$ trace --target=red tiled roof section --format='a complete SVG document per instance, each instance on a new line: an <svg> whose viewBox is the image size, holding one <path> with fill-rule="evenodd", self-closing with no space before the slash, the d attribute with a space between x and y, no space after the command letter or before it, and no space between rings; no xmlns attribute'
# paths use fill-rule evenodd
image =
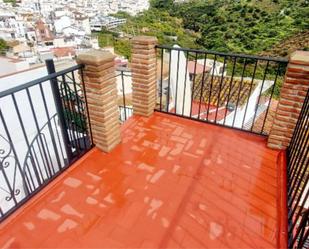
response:
<svg viewBox="0 0 309 249"><path fill-rule="evenodd" d="M270 104L269 106L269 110L267 112L267 108L262 114L260 114L258 118L255 122L252 131L260 133L262 130L263 129L264 133L269 134L274 120L278 104L279 103L278 100L273 99ZM263 128L263 126L264 122L264 119L265 120L265 124ZM266 113L267 115L267 119L266 117Z"/></svg>
<svg viewBox="0 0 309 249"><path fill-rule="evenodd" d="M202 93L202 101L208 103L209 101L209 95L210 97L210 105L217 105L219 99L219 106L225 105L227 101L236 105L238 101L238 106L242 106L245 102L246 103L249 97L257 85L257 84L254 80L253 84L251 80L242 80L237 78L233 78L231 82L231 77L225 77L217 76L213 76L210 74L200 74L196 76L194 86L194 99L199 101ZM204 84L202 84L203 80L204 76ZM202 85L203 87L203 93L202 90ZM251 88L251 93L249 92ZM218 95L220 91L220 96ZM239 95L239 100L237 99Z"/></svg>
<svg viewBox="0 0 309 249"><path fill-rule="evenodd" d="M54 55L59 58L63 57L72 56L76 55L76 52L74 47L62 47L60 48L53 48Z"/></svg>

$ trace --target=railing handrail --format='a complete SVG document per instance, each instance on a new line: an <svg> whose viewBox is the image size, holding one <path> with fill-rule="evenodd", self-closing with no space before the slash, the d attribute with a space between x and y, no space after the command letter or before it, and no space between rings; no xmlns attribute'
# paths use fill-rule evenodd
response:
<svg viewBox="0 0 309 249"><path fill-rule="evenodd" d="M0 203L0 222L7 217L35 194L46 186L46 184L52 180L86 153L94 146L92 138L92 134L86 95L84 91L82 96L85 103L80 103L79 94L75 75L78 71L80 74L79 82L83 85L79 88L85 89L85 83L83 77L83 71L84 65L76 65L61 71L55 72L54 64L52 60L47 60L46 63L48 75L28 82L0 93L0 100L4 97L11 101L12 108L5 106L1 107L11 110L4 115L0 109L0 117L4 130L4 139L8 141L11 149L9 155L14 158L15 162L7 165L8 169L2 172L5 181L1 182L0 190L8 193L10 199L6 202ZM18 103L16 94L17 92L26 94L23 98L23 102ZM15 197L19 192L23 185L24 191L19 199ZM6 116L12 116L12 111L16 115L13 120L6 120ZM15 134L15 128L21 129L22 134ZM32 87L38 87L39 92L31 92ZM23 142L16 151L17 140ZM20 108L21 104L27 104L29 108ZM82 124L83 130L78 129L78 124ZM54 108L48 108L52 103L56 104ZM54 118L58 115L59 119L58 124ZM68 92L67 85L73 85ZM39 112L37 105L43 107ZM36 133L33 138L32 133L35 129ZM46 89L42 86L48 86L51 88ZM63 116L66 109L67 117ZM1 164L3 164L3 158L0 158ZM15 122L13 126L8 128L13 122Z"/></svg>
<svg viewBox="0 0 309 249"><path fill-rule="evenodd" d="M284 63L288 63L289 60L287 58L279 57L278 57L258 56L245 54L231 53L218 52L210 50L193 49L185 48L181 48L164 45L157 45L156 48L172 50L187 52L199 53L206 54L204 53L209 54L223 56L235 57L251 59L256 59L266 61L279 62Z"/></svg>
<svg viewBox="0 0 309 249"><path fill-rule="evenodd" d="M280 81L284 80L284 76L288 64L288 60L283 58L273 58L249 55L216 52L212 51L175 47L160 45L156 47L160 54L161 66L160 74L158 84L158 90L162 89L158 97L156 110L171 113L176 113L181 116L208 123L219 125L230 128L237 128L241 130L260 135L269 135L272 120L273 120L271 113L277 104L276 97L280 91ZM258 106L262 104L266 107L263 113L257 114ZM250 128L246 128L246 124L253 116L253 122ZM169 58L164 58L165 52L169 53ZM189 62L193 62L194 65L189 66ZM163 86L165 91L167 90L167 94L163 92ZM213 63L208 63L210 58Z"/></svg>
<svg viewBox="0 0 309 249"><path fill-rule="evenodd" d="M4 97L11 94L18 92L22 90L33 86L43 82L48 81L54 78L56 78L62 75L78 69L80 69L84 67L84 65L80 64L68 68L60 71L55 72L57 73L50 74L46 76L42 77L36 79L23 84L0 92L0 98Z"/></svg>

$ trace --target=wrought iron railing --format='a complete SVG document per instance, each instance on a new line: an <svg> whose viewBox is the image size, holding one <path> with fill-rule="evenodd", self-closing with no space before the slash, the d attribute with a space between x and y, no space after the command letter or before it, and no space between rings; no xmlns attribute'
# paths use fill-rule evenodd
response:
<svg viewBox="0 0 309 249"><path fill-rule="evenodd" d="M177 47L157 46L157 50L159 58L158 93L157 105L156 110L162 112L196 120L247 131L258 134L265 135L269 133L278 101L277 100L280 92L280 88L285 73L288 60L280 58L273 58L234 54L221 53L217 52L186 49Z"/></svg>
<svg viewBox="0 0 309 249"><path fill-rule="evenodd" d="M49 75L22 85L9 89L0 93L0 220L4 219L41 189L83 155L93 146L86 96L82 90L84 86L83 77L83 65L78 65L56 73L53 61L47 61L47 68Z"/></svg>
<svg viewBox="0 0 309 249"><path fill-rule="evenodd" d="M118 94L118 98L119 118L122 123L124 122L133 115L132 96L132 77L131 70L128 68L122 67L118 67L116 71L117 86Z"/></svg>
<svg viewBox="0 0 309 249"><path fill-rule="evenodd" d="M306 97L295 129L291 143L287 151L288 165L288 220L289 248L309 248L309 90Z"/></svg>

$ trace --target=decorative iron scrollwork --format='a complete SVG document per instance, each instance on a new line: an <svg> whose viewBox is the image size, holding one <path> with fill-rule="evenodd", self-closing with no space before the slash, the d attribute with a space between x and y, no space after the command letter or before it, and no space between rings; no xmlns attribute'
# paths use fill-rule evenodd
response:
<svg viewBox="0 0 309 249"><path fill-rule="evenodd" d="M18 163L15 157L12 152L12 146L10 142L3 136L0 133L0 147L1 145L0 152L0 170L3 176L6 180L6 183L3 185L7 185L8 189L11 189L12 191L7 190L5 187L0 185L0 189L8 194L5 198L6 201L11 201L14 196L18 196L21 192L20 189L16 188L16 183L17 163ZM6 169L11 169L12 167L13 172L12 177L8 176Z"/></svg>

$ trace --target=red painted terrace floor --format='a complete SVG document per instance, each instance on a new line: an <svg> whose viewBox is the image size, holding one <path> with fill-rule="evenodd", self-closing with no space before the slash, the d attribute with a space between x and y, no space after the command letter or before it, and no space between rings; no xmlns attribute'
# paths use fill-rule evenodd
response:
<svg viewBox="0 0 309 249"><path fill-rule="evenodd" d="M158 113L149 118L133 117L124 126L122 132L122 143L109 154L102 153L98 149L94 149L64 173L1 225L0 238L0 248L88 248L92 247L105 248L278 248L282 224L280 185L281 179L279 160L281 153L266 148L265 138L241 132Z"/></svg>

